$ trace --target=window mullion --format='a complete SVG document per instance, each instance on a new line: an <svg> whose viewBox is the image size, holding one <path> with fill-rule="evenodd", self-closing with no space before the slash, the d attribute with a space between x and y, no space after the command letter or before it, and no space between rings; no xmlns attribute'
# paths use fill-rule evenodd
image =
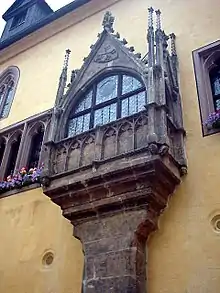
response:
<svg viewBox="0 0 220 293"><path fill-rule="evenodd" d="M94 116L95 112L94 114L95 109L94 111L96 100L97 89L97 85L96 83L93 87L92 103L91 107L90 118L90 122L89 127L90 129L93 128L94 124Z"/></svg>
<svg viewBox="0 0 220 293"><path fill-rule="evenodd" d="M117 98L117 112L116 117L117 119L121 118L121 104L122 100L121 102L122 90L123 80L123 76L121 73L118 77L118 83Z"/></svg>
<svg viewBox="0 0 220 293"><path fill-rule="evenodd" d="M141 96L141 106L139 107L139 102L138 97L132 97L139 95L139 93L145 92L145 88L141 82L137 80L136 82L139 87L134 90L133 89L137 85L133 86L129 85L130 92L123 93L123 73L119 73L111 76L115 77L109 80L107 76L101 81L94 83L89 92L90 94L91 108L85 109L86 105L86 101L80 100L83 105L78 108L79 112L76 112L69 116L69 120L71 119L75 119L77 124L79 118L82 125L82 129L79 129L80 133L88 130L88 121L89 123L89 129L95 128L94 127L99 124L102 125L111 121L119 119L123 116L130 116L129 109L122 116L122 104L123 100L126 100L126 105L124 106L129 108L129 103L133 102L129 98L135 99L135 104L131 112L137 112L142 107L143 101L143 93ZM87 126L85 130L84 129L85 122ZM104 88L101 87L104 86Z"/></svg>
<svg viewBox="0 0 220 293"><path fill-rule="evenodd" d="M0 118L4 118L2 116L5 103L7 98L8 86L5 86L4 88L3 95L0 105Z"/></svg>

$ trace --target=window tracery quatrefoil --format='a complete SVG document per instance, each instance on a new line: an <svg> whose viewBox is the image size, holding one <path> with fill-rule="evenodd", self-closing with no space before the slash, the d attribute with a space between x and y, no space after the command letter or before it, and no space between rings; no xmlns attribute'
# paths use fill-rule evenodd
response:
<svg viewBox="0 0 220 293"><path fill-rule="evenodd" d="M135 77L125 74L119 74L107 76L97 83L93 84L84 97L80 99L80 100L71 113L68 121L67 134L66 136L71 137L86 131L99 125L103 125L121 118L132 115L143 110L146 103L146 91L144 85Z"/></svg>

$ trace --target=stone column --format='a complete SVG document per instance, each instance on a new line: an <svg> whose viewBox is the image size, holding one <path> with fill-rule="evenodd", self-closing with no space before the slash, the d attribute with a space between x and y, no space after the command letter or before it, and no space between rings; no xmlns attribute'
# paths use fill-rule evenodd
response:
<svg viewBox="0 0 220 293"><path fill-rule="evenodd" d="M152 221L152 215L144 209L128 211L111 214L107 214L102 217L79 223L74 227L74 235L82 241L84 249L85 259L85 269L83 285L83 293L142 293L146 292L146 259L147 259L145 247L146 247L146 240L150 232L156 228L155 222Z"/></svg>

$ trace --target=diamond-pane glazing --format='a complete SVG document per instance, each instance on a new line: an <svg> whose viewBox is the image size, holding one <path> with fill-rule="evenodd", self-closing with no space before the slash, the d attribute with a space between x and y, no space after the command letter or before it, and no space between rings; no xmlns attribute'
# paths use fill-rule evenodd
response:
<svg viewBox="0 0 220 293"><path fill-rule="evenodd" d="M70 137L79 134L88 130L89 130L90 120L90 113L86 114L69 120L68 131L68 137Z"/></svg>
<svg viewBox="0 0 220 293"><path fill-rule="evenodd" d="M123 74L122 90L122 94L125 94L133 91L138 89L142 87L142 85L140 81L139 81L135 78L130 76L124 75Z"/></svg>
<svg viewBox="0 0 220 293"><path fill-rule="evenodd" d="M115 103L108 106L102 108L95 111L94 122L94 128L97 125L103 125L115 120L116 120L117 115L116 114L117 104Z"/></svg>
<svg viewBox="0 0 220 293"><path fill-rule="evenodd" d="M144 107L146 103L145 100L145 92L142 92L138 94L130 97L123 100L122 101L122 110L121 117L125 117L136 113L140 111L144 110Z"/></svg>
<svg viewBox="0 0 220 293"><path fill-rule="evenodd" d="M96 100L96 104L99 104L107 101L117 97L118 80L118 76L110 76L101 81L97 86Z"/></svg>
<svg viewBox="0 0 220 293"><path fill-rule="evenodd" d="M82 99L76 108L75 113L78 113L87 109L91 108L92 102L92 97L93 91L91 91L84 97L86 98Z"/></svg>

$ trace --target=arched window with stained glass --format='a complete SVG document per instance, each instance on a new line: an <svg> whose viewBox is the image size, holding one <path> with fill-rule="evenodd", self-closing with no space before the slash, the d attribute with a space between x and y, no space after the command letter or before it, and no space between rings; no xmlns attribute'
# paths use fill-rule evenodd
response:
<svg viewBox="0 0 220 293"><path fill-rule="evenodd" d="M14 98L15 92L19 77L19 71L17 67L11 66L13 67L9 67L5 72L4 71L0 77L0 118L6 118L9 114L12 103Z"/></svg>
<svg viewBox="0 0 220 293"><path fill-rule="evenodd" d="M146 90L143 84L140 80L133 76L125 74L118 74L116 75L107 76L97 83L94 83L92 87L87 92L84 97L80 99L78 103L74 108L70 115L68 122L67 132L66 136L71 137L86 131L99 125L103 125L121 118L132 115L143 110L146 103Z"/></svg>

